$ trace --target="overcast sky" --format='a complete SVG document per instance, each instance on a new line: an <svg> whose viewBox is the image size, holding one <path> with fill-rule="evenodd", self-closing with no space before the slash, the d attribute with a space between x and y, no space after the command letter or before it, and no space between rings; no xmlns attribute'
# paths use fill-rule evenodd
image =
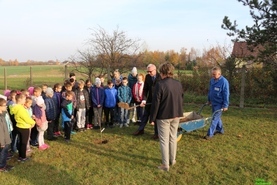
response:
<svg viewBox="0 0 277 185"><path fill-rule="evenodd" d="M226 34L227 32L221 28L222 21L225 15L232 20L236 20L240 27L245 27L245 25L252 25L252 20L249 14L249 9L236 0L96 0L0 0L0 58L5 60L16 59L21 62L25 62L29 59L38 61L57 60L63 61L76 54L77 50L83 50L86 48L85 41L90 38L91 31L90 28L96 28L100 26L110 33L119 27L119 30L126 32L128 37L132 39L139 39L144 43L145 48L151 51L157 50L161 51L174 50L178 53L182 47L189 49L192 47L201 50L219 45L231 45L231 39Z"/></svg>

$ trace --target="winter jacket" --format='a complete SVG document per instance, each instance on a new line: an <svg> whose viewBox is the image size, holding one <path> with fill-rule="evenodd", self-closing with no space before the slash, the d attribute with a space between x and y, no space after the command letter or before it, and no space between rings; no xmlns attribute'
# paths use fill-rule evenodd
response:
<svg viewBox="0 0 277 185"><path fill-rule="evenodd" d="M90 104L89 100L90 100L88 91L84 89L82 90L85 100L85 105L86 109L89 109L90 108ZM76 109L79 110L80 100L80 94L81 90L79 88L75 91L76 99Z"/></svg>
<svg viewBox="0 0 277 185"><path fill-rule="evenodd" d="M137 83L137 74L135 77L130 73L128 76L128 85L132 90L133 86Z"/></svg>
<svg viewBox="0 0 277 185"><path fill-rule="evenodd" d="M117 90L113 87L111 88L107 88L104 90L105 94L104 107L110 108L114 108L116 106L117 100Z"/></svg>
<svg viewBox="0 0 277 185"><path fill-rule="evenodd" d="M11 143L10 134L8 130L8 129L5 117L7 113L6 112L2 112L1 114L0 112L0 145L3 146L7 145Z"/></svg>
<svg viewBox="0 0 277 185"><path fill-rule="evenodd" d="M91 90L91 95L92 105L93 107L97 107L97 105L99 105L103 106L104 104L104 100L105 96L104 89L101 87L92 86L94 87Z"/></svg>
<svg viewBox="0 0 277 185"><path fill-rule="evenodd" d="M53 98L47 97L45 98L45 102L46 110L45 108L46 117L47 121L52 121L56 119L57 115L57 107L55 103Z"/></svg>
<svg viewBox="0 0 277 185"><path fill-rule="evenodd" d="M40 127L43 127L45 123L46 125L47 123L46 114L45 110L45 106L41 107L37 106L40 108L41 112L41 117L38 117L34 114L36 118L35 119L36 125Z"/></svg>
<svg viewBox="0 0 277 185"><path fill-rule="evenodd" d="M130 103L132 99L132 94L131 90L129 86L125 86L123 85L119 87L118 90L118 98L119 102Z"/></svg>
<svg viewBox="0 0 277 185"><path fill-rule="evenodd" d="M57 112L57 115L59 115L61 110L61 106L62 96L60 92L54 92L54 93L53 97L52 97L55 103Z"/></svg>
<svg viewBox="0 0 277 185"><path fill-rule="evenodd" d="M30 117L28 112L24 107L23 105L19 104L15 104L15 105L10 107L10 111L12 116L13 114L16 122L16 126L19 128L27 129L33 127L33 126L35 123L35 121Z"/></svg>
<svg viewBox="0 0 277 185"><path fill-rule="evenodd" d="M72 101L64 99L62 102L61 106L61 110L62 120L65 121L71 121L71 118L73 114L73 105Z"/></svg>

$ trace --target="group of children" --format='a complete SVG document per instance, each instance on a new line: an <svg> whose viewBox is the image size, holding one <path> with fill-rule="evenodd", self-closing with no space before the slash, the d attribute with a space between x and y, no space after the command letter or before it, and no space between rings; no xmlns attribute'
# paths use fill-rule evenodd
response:
<svg viewBox="0 0 277 185"><path fill-rule="evenodd" d="M27 155L31 150L30 145L37 146L39 150L45 150L50 147L44 141L44 135L47 130L47 140L55 140L61 135L60 128L64 131L64 138L66 142L70 142L70 137L74 130L83 132L86 129L98 129L102 127L102 112L104 112L106 125L110 127L117 125L121 128L124 126L128 127L130 114L127 109L124 109L117 106L119 102L131 104L140 104L143 96L143 86L144 74L137 74L136 68L134 68L128 77L121 77L118 71L115 71L115 78L108 81L105 87L103 77L96 78L93 86L90 80L76 80L75 73L70 73L70 78L64 82L63 86L58 83L54 85L53 89L44 84L42 87L30 87L26 90L17 91L15 90L10 91L6 90L5 93L6 98L0 98L0 142L1 146L0 163L0 171L9 171L13 167L8 165L6 161L13 153L18 152L18 161L23 162L29 159ZM138 123L143 115L143 107L138 107L136 111ZM128 81L132 82L131 87ZM8 152L10 148L11 152Z"/></svg>

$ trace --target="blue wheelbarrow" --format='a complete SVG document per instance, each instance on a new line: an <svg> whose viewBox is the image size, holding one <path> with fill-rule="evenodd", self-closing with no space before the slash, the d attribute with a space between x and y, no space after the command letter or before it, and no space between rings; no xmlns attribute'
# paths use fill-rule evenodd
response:
<svg viewBox="0 0 277 185"><path fill-rule="evenodd" d="M204 118L201 114L202 111L205 106L209 104L204 104L200 109L198 112L193 111L191 112L187 112L183 113L183 117L180 118L178 130L177 135L177 143L182 138L182 134L185 132L189 133L190 132L203 128L207 125L211 123L212 120L216 113L217 113L224 110L222 109L220 109L214 112L211 116L211 117Z"/></svg>

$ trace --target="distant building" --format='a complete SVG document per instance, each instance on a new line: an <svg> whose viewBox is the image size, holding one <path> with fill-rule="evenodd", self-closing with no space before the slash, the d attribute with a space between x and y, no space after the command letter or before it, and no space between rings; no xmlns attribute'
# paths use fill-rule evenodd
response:
<svg viewBox="0 0 277 185"><path fill-rule="evenodd" d="M244 64L247 68L258 67L262 67L262 64L256 63L254 63L254 61L252 59L257 57L260 51L263 47L261 46L253 47L249 46L246 42L235 42L233 47L232 56L236 58L236 67L241 69Z"/></svg>

